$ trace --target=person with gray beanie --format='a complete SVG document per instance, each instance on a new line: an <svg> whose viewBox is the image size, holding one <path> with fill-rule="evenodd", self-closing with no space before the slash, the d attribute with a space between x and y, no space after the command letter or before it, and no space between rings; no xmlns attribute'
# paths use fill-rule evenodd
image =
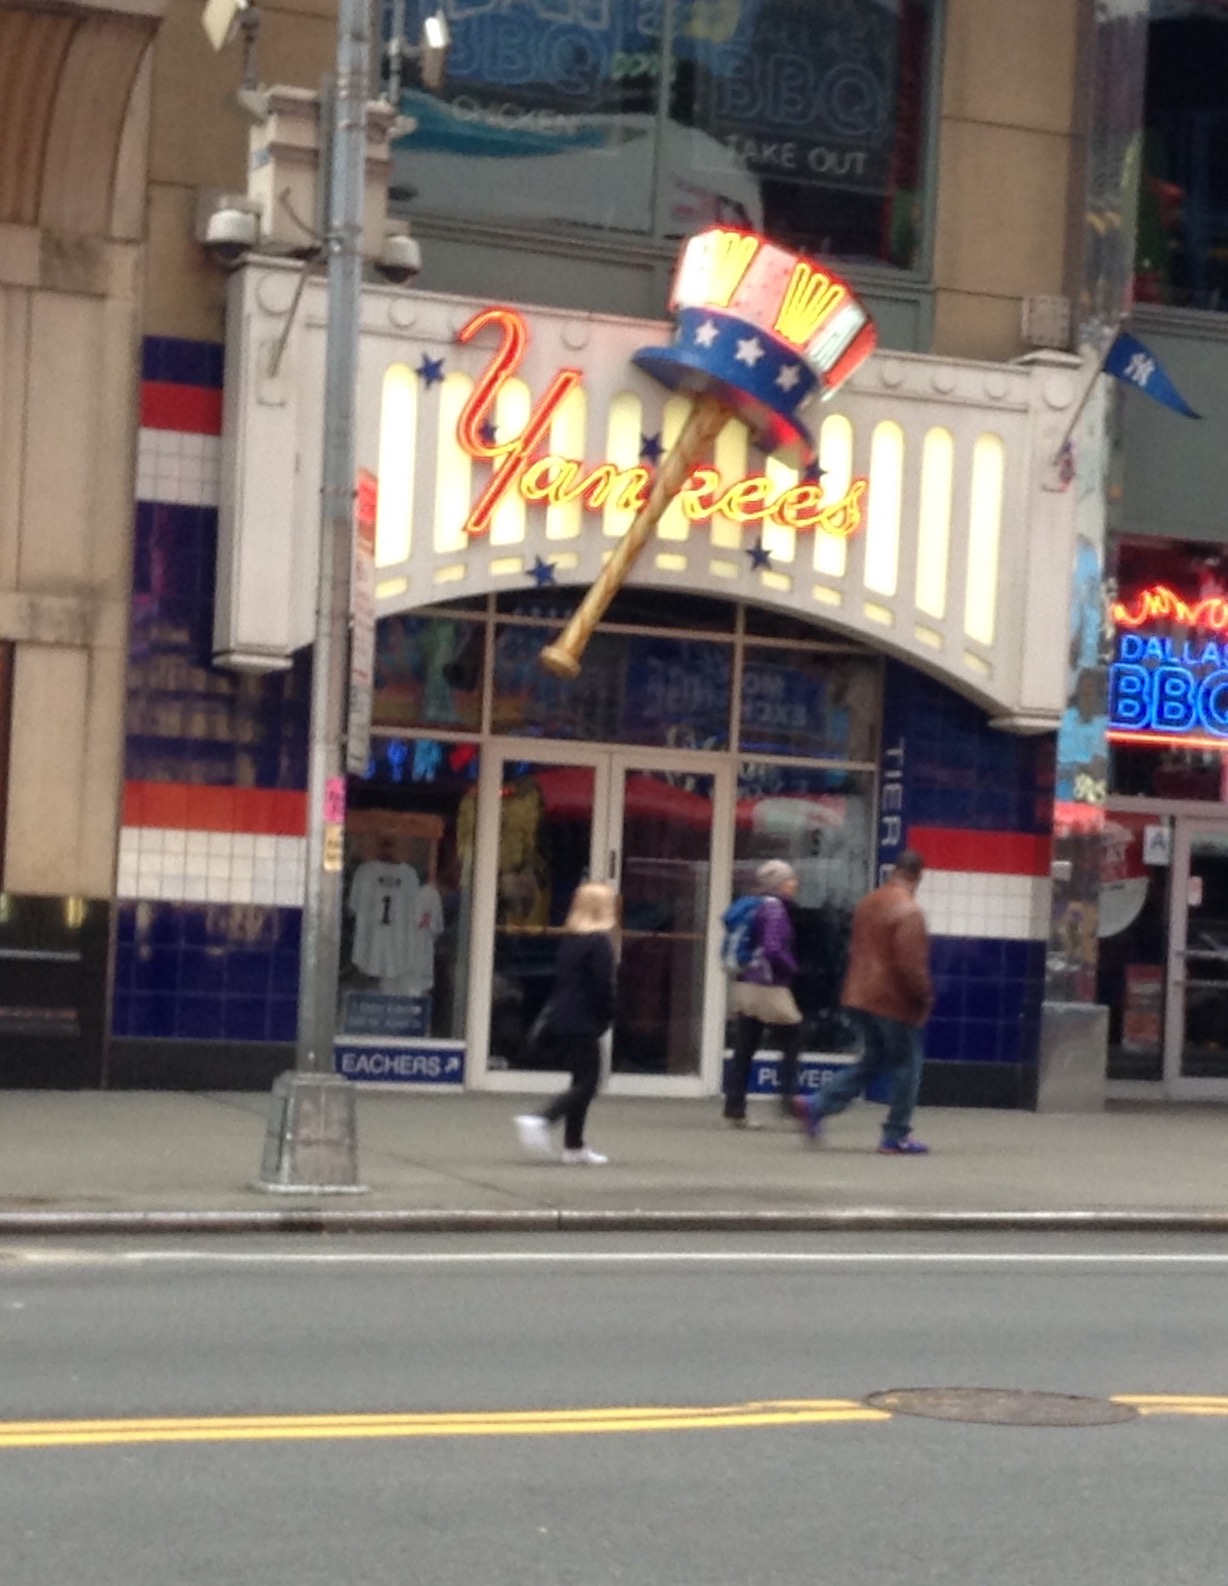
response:
<svg viewBox="0 0 1228 1586"><path fill-rule="evenodd" d="M735 1033L725 1092L723 1117L728 1127L749 1128L746 1104L751 1065L768 1027L779 1028L783 1035L779 1072L781 1105L787 1113L795 1090L803 1032L802 1017L790 988L798 968L794 954L794 928L785 902L797 893L798 880L792 865L776 858L760 865L756 873L756 889L760 901L753 917L752 954L732 986L732 1007L735 1017Z"/></svg>

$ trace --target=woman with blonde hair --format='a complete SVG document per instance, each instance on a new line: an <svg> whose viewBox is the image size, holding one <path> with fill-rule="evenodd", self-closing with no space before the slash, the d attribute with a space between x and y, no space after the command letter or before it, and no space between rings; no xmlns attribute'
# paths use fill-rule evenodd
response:
<svg viewBox="0 0 1228 1586"><path fill-rule="evenodd" d="M568 1165L603 1165L608 1160L585 1143L585 1119L600 1082L600 1039L613 1023L615 990L614 932L617 925L617 898L612 888L601 882L585 882L574 892L556 962L554 985L538 1033L544 1048L559 1055L559 1067L569 1068L571 1084L539 1114L522 1114L513 1119L522 1147L535 1154L552 1154L550 1127L561 1119L564 1124L562 1162Z"/></svg>

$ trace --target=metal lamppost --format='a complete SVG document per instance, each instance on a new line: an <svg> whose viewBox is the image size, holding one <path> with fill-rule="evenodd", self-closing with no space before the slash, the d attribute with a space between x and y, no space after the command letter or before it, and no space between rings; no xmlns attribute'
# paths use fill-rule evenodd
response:
<svg viewBox="0 0 1228 1586"><path fill-rule="evenodd" d="M362 251L369 75L370 27L368 0L339 0L335 78L331 93L327 225L327 308L318 584L310 706L306 875L301 941L296 1068L275 1081L259 1186L273 1191L360 1192L354 1089L332 1071L340 958L345 802L345 731L349 673L348 637L356 475L355 418L363 260Z"/></svg>

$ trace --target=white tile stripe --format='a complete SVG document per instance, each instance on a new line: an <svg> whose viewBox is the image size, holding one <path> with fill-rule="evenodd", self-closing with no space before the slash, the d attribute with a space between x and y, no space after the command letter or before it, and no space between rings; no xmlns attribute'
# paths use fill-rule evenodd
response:
<svg viewBox="0 0 1228 1586"><path fill-rule="evenodd" d="M932 935L1015 940L1046 940L1049 933L1052 882L1046 877L992 874L927 869L919 895Z"/></svg>
<svg viewBox="0 0 1228 1586"><path fill-rule="evenodd" d="M124 827L120 834L117 896L125 900L287 906L302 905L307 844L304 838L147 827Z"/></svg>
<svg viewBox="0 0 1228 1586"><path fill-rule="evenodd" d="M220 439L216 436L143 427L138 430L137 469L137 500L181 505L216 506L220 499Z"/></svg>
<svg viewBox="0 0 1228 1586"><path fill-rule="evenodd" d="M306 846L305 838L147 827L126 827L120 832L118 894L122 899L298 906L304 889ZM1047 878L993 875L970 872L928 871L921 896L932 936L1041 941L1048 937L1051 883Z"/></svg>

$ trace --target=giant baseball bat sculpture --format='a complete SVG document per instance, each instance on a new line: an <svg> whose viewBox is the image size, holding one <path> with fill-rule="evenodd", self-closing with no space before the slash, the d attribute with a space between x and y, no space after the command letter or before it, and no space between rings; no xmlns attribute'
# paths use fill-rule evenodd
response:
<svg viewBox="0 0 1228 1586"><path fill-rule="evenodd" d="M581 657L598 622L625 581L632 566L654 534L658 522L693 470L730 418L736 416L733 410L713 398L701 398L693 407L679 437L656 473L647 499L556 641L542 650L540 662L552 674L573 679L579 674Z"/></svg>
<svg viewBox="0 0 1228 1586"><path fill-rule="evenodd" d="M830 396L873 350L877 338L872 320L845 283L831 272L752 233L716 226L691 238L683 249L670 299L676 328L672 346L641 348L632 361L670 388L694 393L696 400L682 431L654 477L647 500L555 642L541 651L541 664L554 675L576 678L588 640L657 528L664 513L731 417L744 421L759 448L807 470L817 467L816 449L800 412L814 395Z"/></svg>

